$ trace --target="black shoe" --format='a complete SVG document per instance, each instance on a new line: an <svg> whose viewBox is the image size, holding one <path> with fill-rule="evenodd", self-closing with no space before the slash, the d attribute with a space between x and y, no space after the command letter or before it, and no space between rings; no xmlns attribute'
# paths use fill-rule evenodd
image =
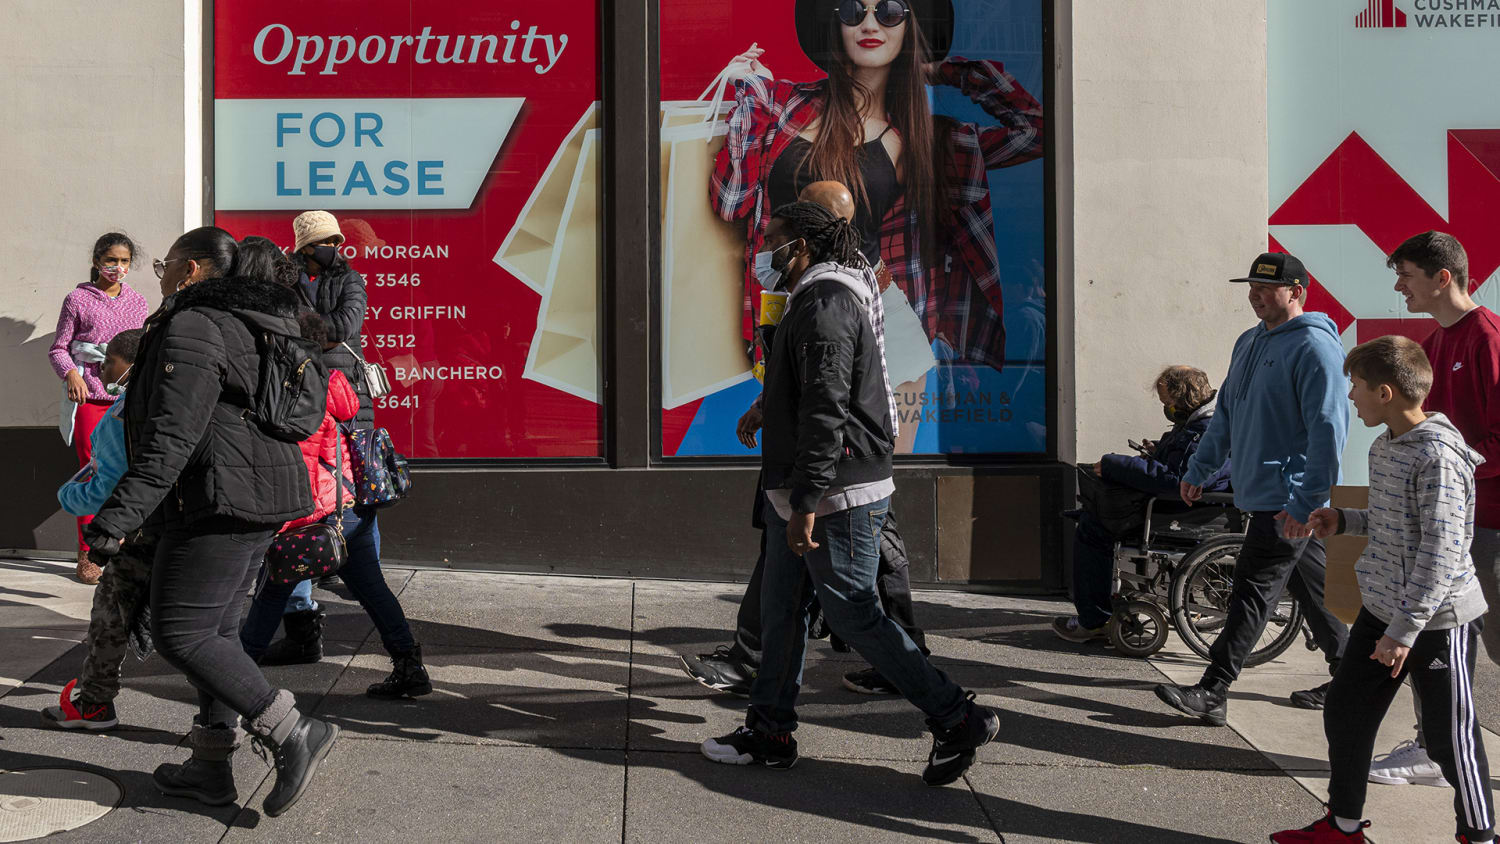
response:
<svg viewBox="0 0 1500 844"><path fill-rule="evenodd" d="M864 670L846 673L843 678L843 685L848 689L855 692L872 695L891 695L900 694L899 690L874 668L869 668Z"/></svg>
<svg viewBox="0 0 1500 844"><path fill-rule="evenodd" d="M228 760L210 761L199 759L191 759L181 764L164 764L157 767L153 773L153 782L162 793L169 796L191 798L210 806L220 806L235 803L238 798L231 764Z"/></svg>
<svg viewBox="0 0 1500 844"><path fill-rule="evenodd" d="M1290 701L1295 707L1312 710L1320 710L1324 709L1327 694L1331 681L1315 688L1293 692L1290 696Z"/></svg>
<svg viewBox="0 0 1500 844"><path fill-rule="evenodd" d="M743 726L728 735L705 740L700 747L704 756L715 762L736 765L762 764L769 768L781 770L790 769L798 761L797 744L791 733L772 735Z"/></svg>
<svg viewBox="0 0 1500 844"><path fill-rule="evenodd" d="M325 611L320 609L288 613L282 617L286 634L284 638L273 643L259 660L259 664L269 666L318 663L323 656L322 635Z"/></svg>
<svg viewBox="0 0 1500 844"><path fill-rule="evenodd" d="M923 781L930 786L941 786L957 781L976 759L976 749L993 740L999 732L999 718L993 710L973 703L974 693L970 692L966 701L964 718L960 723L950 729L942 729L929 723L933 731L933 743L927 766L922 775Z"/></svg>
<svg viewBox="0 0 1500 844"><path fill-rule="evenodd" d="M1227 720L1227 700L1225 695L1212 692L1199 685L1179 686L1160 684L1155 687L1155 693L1163 702L1184 713L1198 717L1206 723L1215 726L1224 726Z"/></svg>
<svg viewBox="0 0 1500 844"><path fill-rule="evenodd" d="M258 736L253 738L257 754L265 758L268 751L277 774L276 782L264 801L263 809L270 818L281 815L293 806L309 786L321 763L331 749L339 733L337 726L303 715L285 739L278 745Z"/></svg>
<svg viewBox="0 0 1500 844"><path fill-rule="evenodd" d="M382 699L395 699L420 696L428 694L433 690L429 676L422 662L420 645L416 645L408 652L392 653L393 669L390 675L382 682L370 685L367 689L367 696Z"/></svg>
<svg viewBox="0 0 1500 844"><path fill-rule="evenodd" d="M708 688L744 698L749 696L750 688L755 676L755 671L733 656L731 646L720 646L711 654L702 654L692 659L681 657L685 672L696 681Z"/></svg>

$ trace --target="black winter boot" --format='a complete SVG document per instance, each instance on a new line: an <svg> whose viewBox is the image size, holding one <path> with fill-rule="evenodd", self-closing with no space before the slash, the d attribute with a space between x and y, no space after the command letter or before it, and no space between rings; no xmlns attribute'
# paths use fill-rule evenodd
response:
<svg viewBox="0 0 1500 844"><path fill-rule="evenodd" d="M265 799L263 808L267 816L276 817L290 809L306 791L336 740L340 731L337 726L300 714L295 707L295 701L289 692L281 689L272 704L250 722L250 728L256 753L271 762L276 772L276 782Z"/></svg>
<svg viewBox="0 0 1500 844"><path fill-rule="evenodd" d="M239 742L240 732L234 728L221 726L208 728L195 724L189 735L189 745L192 749L192 757L183 764L162 764L153 771L153 781L162 793L170 796L191 798L210 806L220 806L235 803L238 798L230 759Z"/></svg>
<svg viewBox="0 0 1500 844"><path fill-rule="evenodd" d="M429 676L422 662L420 645L414 645L410 652L392 652L393 670L386 680L369 686L367 690L367 696L383 699L395 699L425 695L433 691Z"/></svg>
<svg viewBox="0 0 1500 844"><path fill-rule="evenodd" d="M326 612L321 607L317 609L290 613L283 616L285 637L271 645L260 659L258 664L270 666L318 663L323 656L322 633Z"/></svg>

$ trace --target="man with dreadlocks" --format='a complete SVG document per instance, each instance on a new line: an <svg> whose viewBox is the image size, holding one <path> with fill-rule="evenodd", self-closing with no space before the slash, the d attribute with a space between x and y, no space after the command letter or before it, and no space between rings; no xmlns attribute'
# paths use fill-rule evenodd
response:
<svg viewBox="0 0 1500 844"><path fill-rule="evenodd" d="M882 611L876 585L881 529L893 490L893 423L871 307L877 293L861 274L860 236L850 224L819 204L798 201L776 211L764 238L770 267L784 276L791 294L775 336L765 375L762 472L766 499L766 561L762 587L762 662L751 689L746 725L730 734L702 742L704 756L721 763L789 768L797 761L795 705L800 688L810 606L814 588L829 626L927 716L934 738L923 780L932 786L955 782L974 761L976 749L996 737L999 718L935 667L905 632Z"/></svg>

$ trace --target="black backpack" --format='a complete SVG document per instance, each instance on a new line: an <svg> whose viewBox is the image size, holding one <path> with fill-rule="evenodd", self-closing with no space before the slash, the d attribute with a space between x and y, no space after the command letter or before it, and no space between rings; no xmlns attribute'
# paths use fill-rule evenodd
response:
<svg viewBox="0 0 1500 844"><path fill-rule="evenodd" d="M259 384L245 416L255 422L267 435L282 441L298 443L307 439L318 431L325 417L329 374L322 360L322 350L317 343L300 337L272 331L258 326L248 325L255 336L260 359Z"/></svg>

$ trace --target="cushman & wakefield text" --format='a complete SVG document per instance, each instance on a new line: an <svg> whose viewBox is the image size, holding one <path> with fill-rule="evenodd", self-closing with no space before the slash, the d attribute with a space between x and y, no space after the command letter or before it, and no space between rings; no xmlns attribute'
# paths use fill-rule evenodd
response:
<svg viewBox="0 0 1500 844"><path fill-rule="evenodd" d="M253 43L254 56L260 63L273 66L289 63L288 75L306 75L306 68L320 67L318 75L337 75L342 65L355 61L367 65L383 63L396 64L405 61L417 64L530 64L537 75L549 72L561 58L569 40L567 34L538 34L536 26L530 26L523 34L520 20L510 22L511 34L433 35L431 26L424 26L418 35L370 35L360 40L352 35L298 35L286 24L272 23L260 30Z"/></svg>

